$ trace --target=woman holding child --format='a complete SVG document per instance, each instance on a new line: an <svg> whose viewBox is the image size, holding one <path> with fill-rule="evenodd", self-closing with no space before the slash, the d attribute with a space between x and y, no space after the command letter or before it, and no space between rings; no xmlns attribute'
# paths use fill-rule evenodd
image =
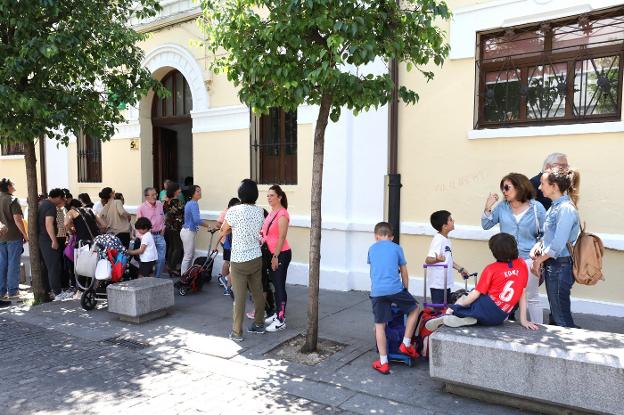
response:
<svg viewBox="0 0 624 415"><path fill-rule="evenodd" d="M534 188L527 177L518 173L510 173L502 178L499 185L505 200L495 206L498 200L498 195L491 192L486 201L484 211L481 218L482 227L487 230L499 223L501 232L513 235L518 245L519 257L527 263L527 267L531 270L532 262L529 253L539 238L544 221L545 210L541 203L536 201ZM543 311L540 305L539 292L539 276L530 272L526 290L527 305L530 321L536 323L543 323Z"/></svg>
<svg viewBox="0 0 624 415"><path fill-rule="evenodd" d="M576 327L570 309L570 294L574 281L572 270L572 261L567 245L576 243L580 229L577 207L580 177L577 171L558 167L544 171L541 177L540 191L553 202L546 215L544 226L543 249L533 257L532 271L536 273L543 272L552 316L556 325L567 327Z"/></svg>

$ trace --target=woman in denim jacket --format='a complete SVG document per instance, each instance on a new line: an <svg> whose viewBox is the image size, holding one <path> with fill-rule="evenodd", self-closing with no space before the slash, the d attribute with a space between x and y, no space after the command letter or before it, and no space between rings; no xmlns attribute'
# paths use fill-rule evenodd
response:
<svg viewBox="0 0 624 415"><path fill-rule="evenodd" d="M543 205L535 200L535 190L527 177L518 173L509 173L500 182L500 188L506 201L494 206L498 200L498 195L491 192L486 201L484 212L481 218L481 222L483 229L487 230L499 223L501 232L511 234L516 240L518 245L519 257L525 260L530 271L532 264L532 260L529 255L531 249L537 241L538 236L544 223L545 211ZM543 310L540 304L539 293L539 276L530 273L526 289L526 295L530 322L543 324Z"/></svg>
<svg viewBox="0 0 624 415"><path fill-rule="evenodd" d="M570 303L570 293L574 280L572 272L572 262L567 244L574 244L579 234L579 218L576 206L578 199L580 177L577 171L559 168L554 168L542 173L540 188L544 195L552 200L552 205L547 212L544 227L543 250L540 255L534 258L532 272L538 272L543 267L546 286L552 317L556 325L567 327L576 327L572 317Z"/></svg>

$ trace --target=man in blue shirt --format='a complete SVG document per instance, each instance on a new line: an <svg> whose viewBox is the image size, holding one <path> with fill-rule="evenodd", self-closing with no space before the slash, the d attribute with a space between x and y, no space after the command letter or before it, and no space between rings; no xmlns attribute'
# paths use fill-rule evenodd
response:
<svg viewBox="0 0 624 415"><path fill-rule="evenodd" d="M376 225L374 230L376 242L368 250L368 262L370 266L371 288L371 300L374 317L376 341L381 359L375 361L371 367L383 374L390 374L387 352L387 342L385 332L386 324L392 320L391 306L393 303L404 313L408 315L403 341L399 348L400 352L413 358L419 356L411 342L414 333L419 310L417 302L408 291L409 280L404 253L401 247L393 242L393 233L392 226L386 222L381 222Z"/></svg>

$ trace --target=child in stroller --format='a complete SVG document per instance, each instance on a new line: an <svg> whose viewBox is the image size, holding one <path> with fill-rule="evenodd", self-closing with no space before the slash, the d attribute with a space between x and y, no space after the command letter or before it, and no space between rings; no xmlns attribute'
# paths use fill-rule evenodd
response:
<svg viewBox="0 0 624 415"><path fill-rule="evenodd" d="M83 292L81 298L81 305L86 310L92 310L96 305L98 300L106 299L106 288L109 284L117 282L121 280L126 272L127 264L127 250L119 238L112 234L96 235L90 251L97 255L98 263L105 259L111 262L110 271L106 276L96 275L95 269L87 273L80 273L76 268L76 282L78 286Z"/></svg>

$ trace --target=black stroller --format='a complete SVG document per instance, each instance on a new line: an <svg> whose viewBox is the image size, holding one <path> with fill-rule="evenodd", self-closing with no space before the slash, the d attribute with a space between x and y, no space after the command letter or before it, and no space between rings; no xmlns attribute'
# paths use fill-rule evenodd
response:
<svg viewBox="0 0 624 415"><path fill-rule="evenodd" d="M211 282L214 261L218 253L217 249L210 250L212 248L214 235L217 230L210 230L211 235L209 245L209 249L207 256L203 257L199 257L194 260L193 264L185 273L181 275L179 281L175 283L175 287L180 296L184 296L191 292L197 292L201 291L203 284Z"/></svg>

